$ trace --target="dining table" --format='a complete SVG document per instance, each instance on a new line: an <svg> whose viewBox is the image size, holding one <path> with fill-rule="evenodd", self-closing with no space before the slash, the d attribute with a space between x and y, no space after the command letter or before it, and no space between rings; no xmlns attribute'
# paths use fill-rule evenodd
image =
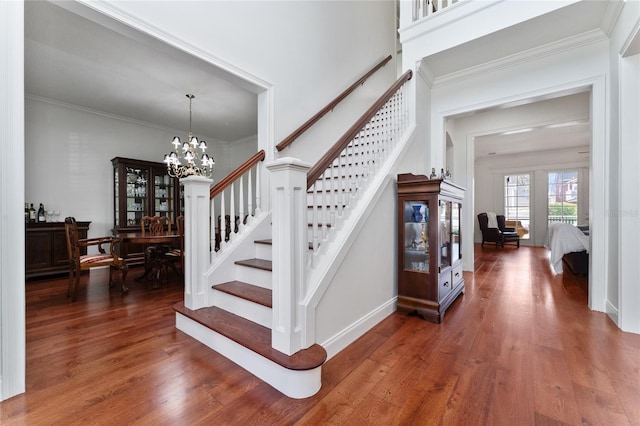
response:
<svg viewBox="0 0 640 426"><path fill-rule="evenodd" d="M150 273L155 269L155 273L150 276L153 288L159 288L162 283L162 272L164 268L164 263L167 262L165 255L171 248L177 246L179 243L180 234L173 231L167 231L160 234L154 235L148 232L136 231L138 232L120 232L118 236L122 244L126 245L133 244L139 244L145 247L145 252L149 248L153 248L153 258L147 259L145 254L144 273L140 276L135 278L135 282L143 279L148 278ZM127 248L123 252L128 253ZM125 256L125 260L129 257Z"/></svg>

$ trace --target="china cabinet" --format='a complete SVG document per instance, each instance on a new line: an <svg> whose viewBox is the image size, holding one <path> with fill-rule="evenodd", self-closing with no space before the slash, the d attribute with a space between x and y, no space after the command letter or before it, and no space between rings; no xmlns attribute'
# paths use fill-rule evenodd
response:
<svg viewBox="0 0 640 426"><path fill-rule="evenodd" d="M112 160L114 176L114 231L116 232L140 230L140 219L145 216L169 216L174 227L176 217L183 213L182 208L179 180L168 175L166 165L161 163L117 157Z"/></svg>
<svg viewBox="0 0 640 426"><path fill-rule="evenodd" d="M169 176L166 165L162 163L116 157L111 160L113 165L114 199L114 225L113 232L116 236L122 233L141 231L141 219L145 216L170 216L172 227L176 227L176 218L184 213L183 190L178 179ZM127 258L130 265L141 262L143 246L122 244L120 248L120 256Z"/></svg>
<svg viewBox="0 0 640 426"><path fill-rule="evenodd" d="M464 282L462 270L461 235L460 223L462 202L465 190L449 181L440 179L429 179L426 175L400 174L397 178L398 212L398 295L397 310L402 313L415 313L430 321L438 323L442 321L445 311L464 290Z"/></svg>

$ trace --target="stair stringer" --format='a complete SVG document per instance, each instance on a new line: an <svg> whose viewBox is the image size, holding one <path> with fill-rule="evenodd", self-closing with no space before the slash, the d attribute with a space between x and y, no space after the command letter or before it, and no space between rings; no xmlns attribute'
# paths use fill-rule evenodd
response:
<svg viewBox="0 0 640 426"><path fill-rule="evenodd" d="M302 302L304 323L303 338L304 345L308 346L316 342L316 309L339 269L345 256L352 247L371 212L372 208L379 200L387 186L394 177L394 171L403 155L416 137L416 127L415 123L408 127L405 133L396 145L383 165L376 175L370 178L366 188L360 198L348 208L342 221L331 234L320 246L306 271L306 294ZM328 354L328 359L337 353L395 310L395 300L391 300L374 312L359 321L369 325L346 324L339 338L331 338L328 342L318 343L326 349ZM337 345L326 347L332 342L336 342Z"/></svg>

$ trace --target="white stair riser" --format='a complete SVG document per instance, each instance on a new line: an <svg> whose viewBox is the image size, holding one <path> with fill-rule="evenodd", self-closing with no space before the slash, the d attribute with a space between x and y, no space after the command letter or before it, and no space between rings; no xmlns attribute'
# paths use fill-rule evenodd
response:
<svg viewBox="0 0 640 426"><path fill-rule="evenodd" d="M235 280L241 281L255 285L264 288L268 289L272 289L272 272L270 271L255 268L239 265L235 265Z"/></svg>
<svg viewBox="0 0 640 426"><path fill-rule="evenodd" d="M239 316L259 324L267 328L271 328L272 320L272 312L271 308L243 299L218 290L214 288L213 295L213 305Z"/></svg>
<svg viewBox="0 0 640 426"><path fill-rule="evenodd" d="M271 261L272 259L272 246L269 244L256 243L258 244L255 244L256 249L256 253L255 257L257 258Z"/></svg>
<svg viewBox="0 0 640 426"><path fill-rule="evenodd" d="M204 326L176 312L176 327L180 330L211 348L253 374L290 398L307 398L317 393L321 387L321 366L311 370L293 370L287 369L269 360Z"/></svg>

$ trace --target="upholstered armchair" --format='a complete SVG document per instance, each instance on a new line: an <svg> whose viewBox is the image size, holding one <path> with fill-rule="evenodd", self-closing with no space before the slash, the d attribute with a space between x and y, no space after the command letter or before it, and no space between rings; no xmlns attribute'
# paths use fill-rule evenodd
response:
<svg viewBox="0 0 640 426"><path fill-rule="evenodd" d="M482 235L482 240L481 245L483 246L485 242L491 242L496 244L496 246L503 246L507 243L515 243L519 249L520 243L520 237L515 228L505 227L505 219L504 215L496 215L497 227L489 227L489 219L487 213L481 213L477 215L480 228Z"/></svg>

